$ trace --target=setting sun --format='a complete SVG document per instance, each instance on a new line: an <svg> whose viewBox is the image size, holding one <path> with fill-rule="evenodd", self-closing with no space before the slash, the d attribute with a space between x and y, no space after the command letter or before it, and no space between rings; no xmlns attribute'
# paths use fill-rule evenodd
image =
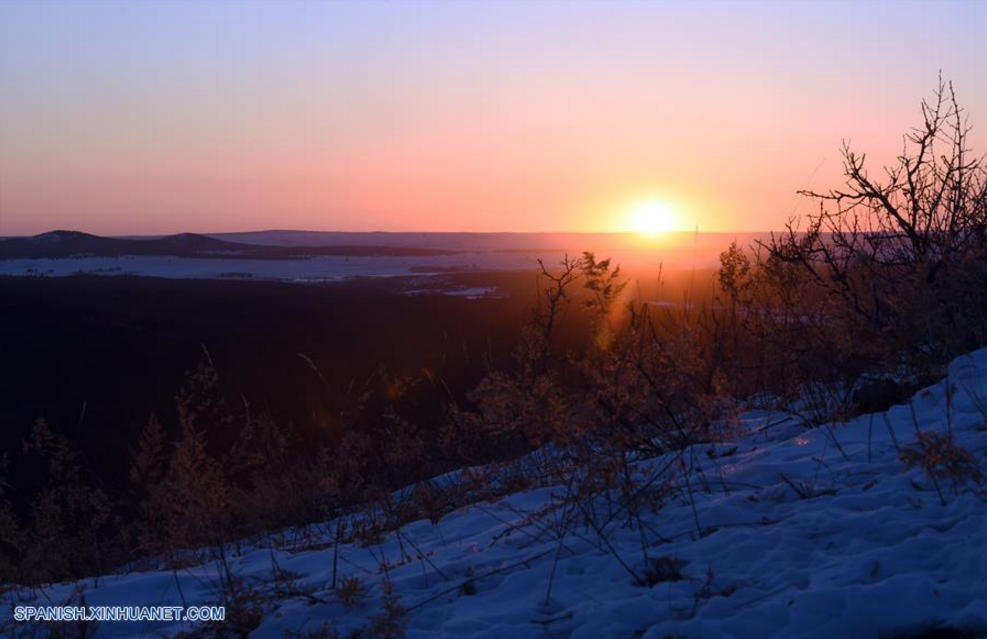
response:
<svg viewBox="0 0 987 639"><path fill-rule="evenodd" d="M654 234L672 231L675 227L674 213L668 205L660 202L647 202L637 206L633 211L631 221L633 230L642 234Z"/></svg>

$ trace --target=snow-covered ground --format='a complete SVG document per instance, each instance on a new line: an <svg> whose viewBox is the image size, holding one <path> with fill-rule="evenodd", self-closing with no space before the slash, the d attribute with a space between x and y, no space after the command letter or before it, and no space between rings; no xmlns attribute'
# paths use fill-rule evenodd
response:
<svg viewBox="0 0 987 639"><path fill-rule="evenodd" d="M468 299L479 299L487 297L496 297L498 292L496 287L459 287L461 288L442 289L444 288L414 289L404 291L405 295L413 296L420 295L433 295L438 294L459 297L464 297Z"/></svg>
<svg viewBox="0 0 987 639"><path fill-rule="evenodd" d="M142 256L99 257L82 255L70 257L0 259L0 275L18 276L127 275L188 279L251 279L305 282L330 282L362 277L385 277L477 271L504 271L537 270L539 258L551 267L567 255L579 255L583 250L594 249L599 256L609 257L626 269L642 273L666 269L708 268L719 266L719 254L734 236L726 234L708 234L698 237L688 234L674 234L650 242L613 234L391 233L272 232L215 235L214 238L255 243L261 246L359 246L436 249L451 253L430 255L384 255L316 256L300 259L245 259L234 256L203 258L194 257Z"/></svg>
<svg viewBox="0 0 987 639"><path fill-rule="evenodd" d="M274 565L297 574L297 587L310 589L313 596L286 597L269 610L251 637L281 638L286 631L313 630L328 620L344 633L378 612L383 577L378 565L387 559L391 584L409 615L408 637L572 638L861 639L918 637L934 628L955 629L961 637L987 636L987 504L968 490L955 494L943 483L946 505L919 470L905 471L895 447L915 444L917 429L944 433L948 427L983 467L987 445L987 352L986 348L954 361L947 381L956 390L948 409L944 382L917 393L912 404L828 427L805 429L794 420L752 411L741 416L745 434L707 454L708 445L696 451L704 466L693 474L695 508L684 498L646 516L650 527L664 540L649 547L649 555L679 567L680 579L637 586L620 561L636 569L643 564L637 531L614 524L608 530L612 549L604 547L592 532L576 526L559 543L547 524L555 516L545 509L562 488L539 488L463 508L433 524L426 520L411 523L376 546L347 545L339 550L339 572L361 578L370 588L370 600L352 610L344 607L328 588L333 565L333 547L296 552L254 548L232 559L233 570L252 583L270 582ZM82 584L89 605L177 605L214 600L218 566L211 564L170 572L148 572L106 577ZM140 623L103 623L97 630L100 637L137 637L181 630L179 625L153 627ZM65 583L46 590L40 602L64 601L77 585Z"/></svg>
<svg viewBox="0 0 987 639"><path fill-rule="evenodd" d="M321 256L304 259L279 260L190 258L158 256L88 257L0 260L0 275L23 276L120 275L129 275L184 279L250 279L304 282L330 282L362 277L385 277L436 274L465 271L523 270L537 268L536 256L520 253L494 252L478 252L423 256Z"/></svg>

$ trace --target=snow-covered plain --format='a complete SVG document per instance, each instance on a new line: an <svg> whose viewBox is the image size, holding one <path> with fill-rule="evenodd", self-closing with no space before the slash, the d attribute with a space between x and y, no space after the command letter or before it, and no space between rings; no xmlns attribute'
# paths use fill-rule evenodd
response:
<svg viewBox="0 0 987 639"><path fill-rule="evenodd" d="M480 299L486 297L496 297L498 292L496 287L462 287L460 288L443 289L441 288L437 289L433 288L429 289L417 289L405 290L403 293L410 296L423 295L431 295L438 294L457 297L463 297L469 299Z"/></svg>
<svg viewBox="0 0 987 639"><path fill-rule="evenodd" d="M340 281L362 277L386 277L436 274L465 271L523 270L537 268L536 258L525 253L479 252L423 256L321 256L292 260L225 259L152 256L92 257L22 259L0 260L0 275L23 276L124 275L185 279L252 279L310 283Z"/></svg>
<svg viewBox="0 0 987 639"><path fill-rule="evenodd" d="M948 427L983 467L987 443L987 352L986 348L954 361L947 379L954 392L951 403L946 401L946 381L917 393L912 402L881 414L860 416L847 423L809 429L782 415L751 411L742 415L743 434L729 444L696 447L703 466L692 475L696 509L684 498L645 516L663 540L647 549L652 558L665 557L680 567L681 579L639 587L614 555L635 569L643 565L637 532L614 523L608 530L613 553L589 530L575 527L560 542L551 533L553 499L563 488L543 487L462 508L434 524L424 519L407 525L377 546L346 545L339 550L340 573L360 577L371 588L368 602L347 610L328 589L333 563L332 546L301 551L252 547L232 559L233 571L255 584L271 583L273 565L297 574L297 584L317 597L286 597L269 609L252 637L283 637L285 631L314 630L327 620L344 633L377 613L383 579L378 562L386 557L394 590L409 613L408 637L571 638L848 639L987 636L987 504L967 489L955 493L944 483L945 506L927 478L902 466L896 446L914 445L917 429L944 433ZM36 600L47 604L67 599L80 586L89 605L174 605L215 600L218 566L209 564L176 571L134 573L48 588ZM97 629L99 637L135 637L180 631L183 625L153 627L142 623L104 623ZM922 634L938 628L955 630L957 634Z"/></svg>
<svg viewBox="0 0 987 639"><path fill-rule="evenodd" d="M261 246L337 246L341 247L358 246L432 249L451 252L432 255L318 255L295 259L247 259L240 257L195 257L132 255L109 257L82 255L69 257L0 259L0 275L17 276L128 275L188 279L250 279L313 283L339 281L356 278L438 274L454 272L538 270L538 259L550 266L557 264L566 254L577 255L590 248L633 271L714 267L718 265L719 253L735 236L727 234L674 234L647 241L626 234L454 233L334 233L271 231L255 233L219 234L211 237ZM752 239L756 235L746 234L741 237Z"/></svg>

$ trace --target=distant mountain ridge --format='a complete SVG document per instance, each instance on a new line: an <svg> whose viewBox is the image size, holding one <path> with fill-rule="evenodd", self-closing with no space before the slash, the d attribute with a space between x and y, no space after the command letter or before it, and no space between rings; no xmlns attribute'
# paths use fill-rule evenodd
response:
<svg viewBox="0 0 987 639"><path fill-rule="evenodd" d="M713 232L677 231L648 236L632 232L575 232L571 231L549 232L372 231L316 231L274 229L261 231L227 232L209 233L210 237L228 241L271 246L345 246L366 245L409 248L437 248L454 252L469 253L503 252L545 255L551 253L579 254L586 249L601 255L615 256L628 254L661 253L667 261L677 254L679 260L690 258L693 253L718 255L734 241L743 246L748 246L759 240L764 241L770 238L770 232L739 231L735 232Z"/></svg>
<svg viewBox="0 0 987 639"><path fill-rule="evenodd" d="M302 259L319 256L419 256L451 254L455 251L418 247L351 245L333 246L284 246L253 244L231 241L194 233L183 233L157 238L141 239L106 237L70 230L55 230L33 236L0 239L0 260L23 259L85 257L161 256L190 258L238 259L268 259L273 260Z"/></svg>

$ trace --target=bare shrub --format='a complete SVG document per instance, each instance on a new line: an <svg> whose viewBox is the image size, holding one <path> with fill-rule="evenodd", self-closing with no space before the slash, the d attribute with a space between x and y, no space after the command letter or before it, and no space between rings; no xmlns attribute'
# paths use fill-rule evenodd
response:
<svg viewBox="0 0 987 639"><path fill-rule="evenodd" d="M31 507L29 542L26 547L22 565L23 574L33 583L48 581L64 575L81 576L101 573L102 565L101 529L107 522L110 511L110 500L103 491L85 483L80 453L73 448L65 437L52 431L44 420L38 420L24 444L24 451L41 459L46 467L47 480Z"/></svg>
<svg viewBox="0 0 987 639"><path fill-rule="evenodd" d="M730 423L737 406L727 399L732 388L727 372L727 327L711 308L691 307L656 311L646 303L625 299L619 268L587 251L579 259L565 258L555 273L542 266L543 298L514 354L516 364L513 370L493 372L471 396L479 410L467 414L474 428L502 441L520 442L523 450L529 450L534 482L564 487L564 491L555 493L543 512L533 515L532 524L555 540L561 553L566 537L579 527L588 529L602 551L609 553L640 586L646 583L648 576L610 542L616 526L636 530L644 566L652 566L648 549L661 537L644 516L646 511L660 508L668 499L681 498L694 503L689 476L700 461L684 452L693 444L716 441L732 433ZM586 346L578 353L556 351L551 341L559 323L576 305L589 319ZM703 535L697 516L697 534ZM662 462L642 463L659 457Z"/></svg>
<svg viewBox="0 0 987 639"><path fill-rule="evenodd" d="M899 456L907 469L920 468L923 472L934 484L942 504L945 505L945 499L940 486L940 481L950 481L955 495L962 487L971 483L980 496L987 498L987 492L983 491L984 476L977 462L971 453L956 443L951 434L941 435L932 431L918 432L916 445L903 447Z"/></svg>
<svg viewBox="0 0 987 639"><path fill-rule="evenodd" d="M380 610L370 618L370 622L361 635L370 639L404 639L409 621L405 608L401 605L400 597L396 595L387 586Z"/></svg>
<svg viewBox="0 0 987 639"><path fill-rule="evenodd" d="M365 603L369 596L369 592L363 580L355 576L346 576L341 581L334 591L335 596L346 609L353 609L361 607Z"/></svg>
<svg viewBox="0 0 987 639"><path fill-rule="evenodd" d="M904 355L904 363L917 367L935 366L986 341L987 315L978 293L987 282L987 165L969 149L969 128L951 85L940 82L932 99L921 104L923 123L906 136L904 148L895 165L884 168L884 180L872 178L865 166L866 157L843 145L845 188L823 192L803 191L804 195L820 200L819 212L809 216L805 230L789 223L788 231L766 245L771 259L795 266L827 309L827 319L834 320L846 331L860 357L896 361Z"/></svg>
<svg viewBox="0 0 987 639"><path fill-rule="evenodd" d="M822 192L799 191L820 204L803 222L792 220L783 232L746 250L733 245L720 256L719 286L737 331L733 338L742 394L770 393L814 423L838 420L859 411L874 410L860 391L891 378L926 383L941 375L946 361L987 341L987 312L979 292L987 288L987 165L969 149L970 131L951 85L940 82L932 99L921 104L922 124L905 136L901 155L877 177L869 174L864 156L845 144L842 152L846 186Z"/></svg>

